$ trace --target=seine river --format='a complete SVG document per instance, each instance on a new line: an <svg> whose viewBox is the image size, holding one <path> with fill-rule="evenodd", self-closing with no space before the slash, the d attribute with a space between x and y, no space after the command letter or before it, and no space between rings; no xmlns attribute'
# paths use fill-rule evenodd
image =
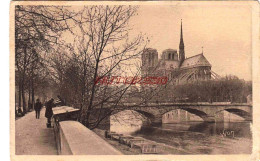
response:
<svg viewBox="0 0 260 161"><path fill-rule="evenodd" d="M194 122L190 121L174 123L164 123L160 125L152 126L143 124L143 119L130 111L118 114L117 118L110 117L110 130L118 133L127 134L144 137L144 138L168 145L177 149L179 149L180 153L176 152L172 154L250 154L252 150L252 135L250 130L250 126L251 122L239 121L241 122L233 122L207 123L202 121L198 121Z"/></svg>
<svg viewBox="0 0 260 161"><path fill-rule="evenodd" d="M250 122L222 123L215 123L193 122L188 122L184 123L164 124L158 126L143 126L140 130L132 135L141 136L147 139L173 146L180 149L188 154L247 154L251 153L252 147L252 136L250 130Z"/></svg>

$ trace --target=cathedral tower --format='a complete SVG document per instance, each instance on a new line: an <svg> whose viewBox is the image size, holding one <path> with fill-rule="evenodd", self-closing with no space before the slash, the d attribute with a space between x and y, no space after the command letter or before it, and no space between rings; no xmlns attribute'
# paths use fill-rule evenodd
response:
<svg viewBox="0 0 260 161"><path fill-rule="evenodd" d="M180 39L179 50L179 54L180 66L182 64L185 58L184 43L183 38L182 23L182 19L181 21L181 32Z"/></svg>
<svg viewBox="0 0 260 161"><path fill-rule="evenodd" d="M142 75L151 75L149 74L153 73L157 66L158 62L158 53L156 49L151 48L147 48L143 51L142 56L142 67L141 69Z"/></svg>

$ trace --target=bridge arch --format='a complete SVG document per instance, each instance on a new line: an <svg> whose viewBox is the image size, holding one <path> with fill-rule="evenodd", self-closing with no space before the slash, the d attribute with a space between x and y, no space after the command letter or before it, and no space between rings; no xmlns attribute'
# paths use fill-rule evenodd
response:
<svg viewBox="0 0 260 161"><path fill-rule="evenodd" d="M202 120L207 121L207 118L208 114L200 110L188 108L178 107L180 108L170 109L168 110L163 113L162 112L162 116L167 113L175 110L179 110L178 109L186 111L197 116L201 118Z"/></svg>
<svg viewBox="0 0 260 161"><path fill-rule="evenodd" d="M112 115L111 116L115 115L121 112L128 111L135 111L136 112L146 119L146 121L150 122L148 123L154 122L152 121L156 118L155 115L146 111L141 110L129 109L125 109L123 110L119 110L112 112Z"/></svg>
<svg viewBox="0 0 260 161"><path fill-rule="evenodd" d="M155 115L152 114L145 111L137 110L132 110L135 111L141 114L146 117L146 118L151 120L155 119Z"/></svg>
<svg viewBox="0 0 260 161"><path fill-rule="evenodd" d="M251 120L251 116L252 117L250 113L244 110L237 108L230 108L226 109L220 110L215 113L215 116L221 112L226 111L230 113L234 114L243 118L247 121Z"/></svg>

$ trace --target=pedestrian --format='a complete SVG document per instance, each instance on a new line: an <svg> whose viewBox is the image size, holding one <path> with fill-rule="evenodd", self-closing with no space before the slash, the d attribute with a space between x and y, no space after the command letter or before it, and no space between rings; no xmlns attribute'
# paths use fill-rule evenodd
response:
<svg viewBox="0 0 260 161"><path fill-rule="evenodd" d="M40 117L40 113L42 106L42 104L39 99L37 99L34 107L35 109L36 115L36 119L39 119Z"/></svg>
<svg viewBox="0 0 260 161"><path fill-rule="evenodd" d="M45 117L47 118L47 124L46 124L49 129L51 126L51 118L53 114L53 110L52 109L54 106L54 99L53 98L47 102L46 105Z"/></svg>

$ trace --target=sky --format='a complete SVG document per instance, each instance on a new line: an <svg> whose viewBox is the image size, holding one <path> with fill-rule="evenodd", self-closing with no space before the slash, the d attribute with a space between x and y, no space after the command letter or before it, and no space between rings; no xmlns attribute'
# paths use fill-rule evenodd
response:
<svg viewBox="0 0 260 161"><path fill-rule="evenodd" d="M235 75L242 79L248 80L252 80L251 63L252 56L251 49L251 15L250 6L244 6L205 5L201 6L189 5L182 6L178 5L141 5L138 10L138 14L130 20L130 24L133 29L130 33L134 34L141 32L149 37L150 42L147 47L156 48L160 56L163 50L168 48L179 49L181 18L183 25L183 33L186 57L188 57L202 53L202 45L204 55L212 65L212 70L221 76L230 75L228 74Z"/></svg>

